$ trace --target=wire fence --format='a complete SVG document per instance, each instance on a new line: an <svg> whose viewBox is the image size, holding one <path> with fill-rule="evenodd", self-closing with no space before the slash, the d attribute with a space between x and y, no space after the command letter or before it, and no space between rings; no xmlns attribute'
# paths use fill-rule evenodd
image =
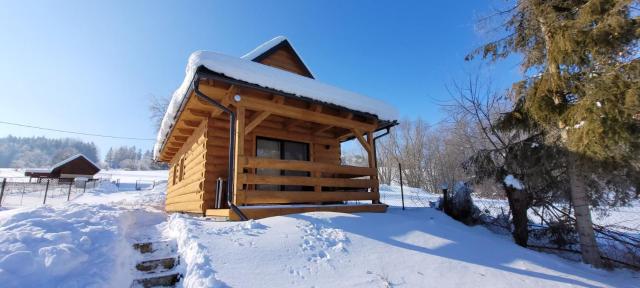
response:
<svg viewBox="0 0 640 288"><path fill-rule="evenodd" d="M91 179L85 181L69 179L48 178L32 179L21 177L9 177L5 178L0 178L0 207L9 208L28 206L34 206L46 204L58 204L70 201L78 197L88 191L95 189L98 185L100 181Z"/></svg>

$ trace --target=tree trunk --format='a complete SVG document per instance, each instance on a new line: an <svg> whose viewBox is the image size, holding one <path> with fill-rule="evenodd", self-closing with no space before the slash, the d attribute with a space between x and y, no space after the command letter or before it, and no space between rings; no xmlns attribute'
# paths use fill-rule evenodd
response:
<svg viewBox="0 0 640 288"><path fill-rule="evenodd" d="M569 158L568 172L570 184L571 199L573 204L574 210L576 230L578 232L583 262L593 265L595 267L602 267L602 262L599 249L596 242L590 210L588 196L586 192L584 180L580 172L582 163L580 157L572 153Z"/></svg>
<svg viewBox="0 0 640 288"><path fill-rule="evenodd" d="M523 247L527 247L528 241L528 219L527 212L528 206L527 195L524 191L518 190L508 185L504 185L513 219L514 230L512 232L512 236L516 244Z"/></svg>

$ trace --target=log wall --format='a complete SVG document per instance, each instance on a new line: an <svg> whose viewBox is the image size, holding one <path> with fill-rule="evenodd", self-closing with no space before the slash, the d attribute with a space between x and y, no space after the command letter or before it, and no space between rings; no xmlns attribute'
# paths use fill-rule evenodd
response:
<svg viewBox="0 0 640 288"><path fill-rule="evenodd" d="M177 212L204 213L206 208L204 204L206 185L205 169L206 165L207 121L202 121L175 156L170 163L169 179L168 183L165 209L169 212Z"/></svg>

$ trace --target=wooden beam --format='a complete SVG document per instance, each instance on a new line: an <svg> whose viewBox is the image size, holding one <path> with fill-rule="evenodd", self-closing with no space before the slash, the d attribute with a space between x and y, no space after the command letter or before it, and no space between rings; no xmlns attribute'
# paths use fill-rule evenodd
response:
<svg viewBox="0 0 640 288"><path fill-rule="evenodd" d="M201 121L193 120L183 120L183 122L186 126L196 128L200 125Z"/></svg>
<svg viewBox="0 0 640 288"><path fill-rule="evenodd" d="M285 130L292 130L290 129L306 121L302 119L296 119L292 121L291 121L285 126ZM321 112L322 110L322 106L316 103L314 103L309 106L309 108L310 110L316 112Z"/></svg>
<svg viewBox="0 0 640 288"><path fill-rule="evenodd" d="M263 111L261 112L260 112L254 116L252 118L246 126L245 131L245 135L247 135L263 121L272 114L268 111ZM280 104L284 103L284 97L280 96L275 96L273 100L273 102Z"/></svg>
<svg viewBox="0 0 640 288"><path fill-rule="evenodd" d="M372 148L368 142L364 138L361 132L356 128L350 130L352 131L352 132L356 137L365 150L370 154L372 150Z"/></svg>
<svg viewBox="0 0 640 288"><path fill-rule="evenodd" d="M211 113L209 111L197 109L191 108L187 108L187 112L192 115L197 117L201 117L206 118L210 117Z"/></svg>
<svg viewBox="0 0 640 288"><path fill-rule="evenodd" d="M188 136L192 135L195 129L189 128L176 128L177 132L183 135L187 135Z"/></svg>
<svg viewBox="0 0 640 288"><path fill-rule="evenodd" d="M269 111L273 114L295 119L299 119L305 121L347 128L349 129L356 128L366 131L372 130L376 128L374 124L357 121L351 119L347 119L343 117L335 116L319 112L311 111L307 109L299 108L291 106L277 104L271 101L263 100L250 97L243 97L241 101L233 104L237 106L243 106L252 110Z"/></svg>
<svg viewBox="0 0 640 288"><path fill-rule="evenodd" d="M178 136L176 135L171 137L174 139L171 141L183 143L187 141L188 137L184 136Z"/></svg>

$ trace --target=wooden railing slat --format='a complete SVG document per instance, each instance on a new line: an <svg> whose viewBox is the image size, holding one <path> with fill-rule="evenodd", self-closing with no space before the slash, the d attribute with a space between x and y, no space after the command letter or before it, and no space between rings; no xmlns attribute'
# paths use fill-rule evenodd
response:
<svg viewBox="0 0 640 288"><path fill-rule="evenodd" d="M338 187L361 188L370 188L379 185L375 179L356 179L334 178L328 178L296 176L273 176L249 174L242 174L243 184L261 184L284 185L318 186L329 187Z"/></svg>
<svg viewBox="0 0 640 288"><path fill-rule="evenodd" d="M336 165L325 163L312 162L308 161L286 160L252 157L245 157L241 163L244 168L265 168L283 170L294 170L298 171L321 172L329 173L346 174L360 176L373 176L377 174L376 169L368 167L362 167L342 165Z"/></svg>
<svg viewBox="0 0 640 288"><path fill-rule="evenodd" d="M275 204L298 203L323 202L341 201L360 200L378 200L376 193L368 192L349 192L341 191L329 192L299 191L273 191L249 190L246 193L246 204Z"/></svg>

